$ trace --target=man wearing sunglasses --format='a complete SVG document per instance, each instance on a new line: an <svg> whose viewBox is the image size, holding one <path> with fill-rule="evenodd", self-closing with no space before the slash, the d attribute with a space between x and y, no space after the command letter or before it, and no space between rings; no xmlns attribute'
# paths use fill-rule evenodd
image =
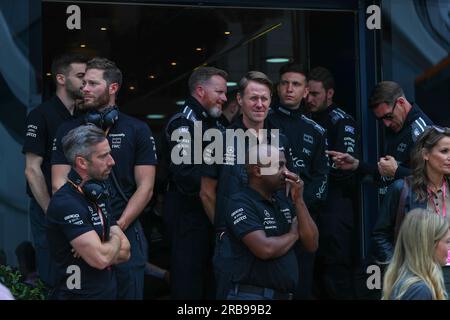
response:
<svg viewBox="0 0 450 320"><path fill-rule="evenodd" d="M379 193L382 197L386 192L387 188L394 180L410 175L410 152L418 136L424 131L426 126L433 124L426 114L415 104L411 104L405 97L403 90L398 83L391 81L383 81L376 85L369 99L369 108L373 111L375 116L387 129L382 154L385 154L380 159L377 165L366 163L359 160L346 153L342 153L334 151L328 151L337 167L344 170L356 170L360 173L372 176L374 181L379 185Z"/></svg>

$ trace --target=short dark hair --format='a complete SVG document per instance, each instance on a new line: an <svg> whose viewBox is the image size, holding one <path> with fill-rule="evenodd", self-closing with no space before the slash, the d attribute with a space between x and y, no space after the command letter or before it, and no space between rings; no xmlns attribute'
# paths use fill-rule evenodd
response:
<svg viewBox="0 0 450 320"><path fill-rule="evenodd" d="M392 106L396 100L400 97L404 97L404 93L402 89L399 84L393 81L382 81L377 84L372 91L371 95L369 99L368 105L370 109L375 109L378 105L382 103L386 103Z"/></svg>
<svg viewBox="0 0 450 320"><path fill-rule="evenodd" d="M332 74L327 68L320 66L313 68L308 75L308 81L311 80L321 82L325 90L326 91L330 89L334 89L335 87L335 83L334 78Z"/></svg>
<svg viewBox="0 0 450 320"><path fill-rule="evenodd" d="M51 67L52 76L55 82L56 82L56 75L59 74L67 75L70 69L70 64L75 63L82 63L86 64L88 62L88 58L82 54L78 53L65 53L60 55L59 55L53 59Z"/></svg>
<svg viewBox="0 0 450 320"><path fill-rule="evenodd" d="M243 76L239 82L238 89L239 94L243 97L244 92L250 81L252 81L265 85L269 88L270 92L271 96L272 95L273 89L273 84L272 82L267 75L259 71L249 71Z"/></svg>
<svg viewBox="0 0 450 320"><path fill-rule="evenodd" d="M195 69L190 76L188 82L189 92L192 94L195 90L198 84L203 84L207 82L214 76L220 76L226 80L227 80L228 76L227 72L221 69L220 69L213 67L200 67L196 69Z"/></svg>
<svg viewBox="0 0 450 320"><path fill-rule="evenodd" d="M62 146L64 154L71 166L75 166L75 157L80 156L86 159L90 159L92 152L92 147L99 143L103 142L106 139L104 131L96 126L91 124L82 125L71 130L62 138Z"/></svg>
<svg viewBox="0 0 450 320"><path fill-rule="evenodd" d="M95 57L87 62L86 71L90 69L94 69L103 70L103 78L106 82L109 85L113 83L118 83L120 89L122 82L122 73L120 69L116 65L114 62L106 58L100 57Z"/></svg>
<svg viewBox="0 0 450 320"><path fill-rule="evenodd" d="M307 70L303 64L294 63L291 63L284 65L280 68L279 73L280 79L282 75L289 72L298 73L299 73L305 76L306 78L307 74Z"/></svg>

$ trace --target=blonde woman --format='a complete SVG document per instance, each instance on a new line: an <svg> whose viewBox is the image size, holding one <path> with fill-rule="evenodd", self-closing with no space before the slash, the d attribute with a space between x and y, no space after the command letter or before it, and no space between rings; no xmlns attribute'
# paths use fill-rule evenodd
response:
<svg viewBox="0 0 450 320"><path fill-rule="evenodd" d="M388 267L384 278L383 293L383 299L390 300L443 300L447 299L447 294L445 289L441 266L447 264L448 254L448 250L450 250L450 233L448 220L439 215L424 209L415 209L407 214L400 229L392 260Z"/></svg>

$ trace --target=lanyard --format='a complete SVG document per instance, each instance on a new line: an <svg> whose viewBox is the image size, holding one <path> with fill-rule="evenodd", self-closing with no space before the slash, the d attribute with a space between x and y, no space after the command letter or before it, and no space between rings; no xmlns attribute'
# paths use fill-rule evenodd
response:
<svg viewBox="0 0 450 320"><path fill-rule="evenodd" d="M102 228L102 241L105 241L105 231L106 233L105 227L105 223L102 210L94 201L94 204L97 210L98 214L99 215ZM69 179L67 181L80 193L83 195L84 195L84 193L79 185L77 185Z"/></svg>
<svg viewBox="0 0 450 320"><path fill-rule="evenodd" d="M446 215L446 182L444 177L443 181L442 190L442 216L445 217ZM436 213L439 214L440 214L440 210L438 205L434 202L433 197L433 193L429 187L428 190L429 198L433 205Z"/></svg>

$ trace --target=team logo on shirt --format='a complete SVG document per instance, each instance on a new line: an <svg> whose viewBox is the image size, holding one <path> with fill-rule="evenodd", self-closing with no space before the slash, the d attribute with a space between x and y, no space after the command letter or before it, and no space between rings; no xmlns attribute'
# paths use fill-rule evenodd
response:
<svg viewBox="0 0 450 320"><path fill-rule="evenodd" d="M314 140L312 136L307 134L304 134L303 136L303 140L308 143L313 144L314 142Z"/></svg>
<svg viewBox="0 0 450 320"><path fill-rule="evenodd" d="M35 125L34 125L31 124L27 126L27 131L26 136L29 137L35 138L37 137L37 133L38 127Z"/></svg>
<svg viewBox="0 0 450 320"><path fill-rule="evenodd" d="M79 225L83 225L83 221L80 216L79 214L73 213L68 215L67 215L63 218L67 223L72 224Z"/></svg>
<svg viewBox="0 0 450 320"><path fill-rule="evenodd" d="M111 149L120 149L121 145L121 139L125 137L125 134L123 133L119 133L121 134L109 134L109 136L111 139Z"/></svg>
<svg viewBox="0 0 450 320"><path fill-rule="evenodd" d="M285 208L280 210L284 215L287 221L290 223L292 222L292 218L291 211L289 208Z"/></svg>
<svg viewBox="0 0 450 320"><path fill-rule="evenodd" d="M240 208L231 213L231 217L233 218L233 224L235 225L244 220L248 218L247 217L245 213L243 208Z"/></svg>
<svg viewBox="0 0 450 320"><path fill-rule="evenodd" d="M233 146L227 146L226 148L226 152L224 156L224 164L227 165L234 165L236 158L235 151Z"/></svg>
<svg viewBox="0 0 450 320"><path fill-rule="evenodd" d="M347 125L346 125L344 129L345 131L346 132L350 132L348 133L354 134L354 127Z"/></svg>
<svg viewBox="0 0 450 320"><path fill-rule="evenodd" d="M398 146L397 151L402 152L404 152L406 150L407 146L405 143L402 143Z"/></svg>
<svg viewBox="0 0 450 320"><path fill-rule="evenodd" d="M263 224L265 229L277 229L276 222L275 220L265 208L264 210L264 219Z"/></svg>

